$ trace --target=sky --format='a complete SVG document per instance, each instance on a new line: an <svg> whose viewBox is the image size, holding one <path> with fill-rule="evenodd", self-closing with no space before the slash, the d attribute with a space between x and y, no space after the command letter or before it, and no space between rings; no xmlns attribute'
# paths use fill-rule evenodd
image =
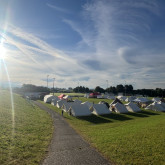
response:
<svg viewBox="0 0 165 165"><path fill-rule="evenodd" d="M52 87L54 78L55 78L54 85L59 88L75 87L80 85L91 88L98 86L105 88L108 86L115 86L119 84L132 84L135 90L143 88L150 89L161 88L165 89L165 0L101 0L9 0L0 0L0 85L8 84L9 80L13 86L19 86L23 84L33 84L39 86L47 86L47 77L48 79L48 86Z"/></svg>

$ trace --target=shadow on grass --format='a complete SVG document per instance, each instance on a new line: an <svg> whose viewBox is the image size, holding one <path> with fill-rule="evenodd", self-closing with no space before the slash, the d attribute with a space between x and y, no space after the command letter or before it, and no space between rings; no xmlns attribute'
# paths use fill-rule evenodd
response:
<svg viewBox="0 0 165 165"><path fill-rule="evenodd" d="M108 119L102 118L101 116L91 115L92 116L88 116L78 117L78 119L82 120L86 120L87 121L95 124L108 123L113 122Z"/></svg>
<svg viewBox="0 0 165 165"><path fill-rule="evenodd" d="M136 117L150 117L148 115L140 113L141 112L134 112L136 113L132 112L133 113L130 112L126 114L128 115Z"/></svg>
<svg viewBox="0 0 165 165"><path fill-rule="evenodd" d="M142 112L137 112L140 114L144 114L149 116L154 115L161 115L155 112L152 112L144 110L140 111Z"/></svg>
<svg viewBox="0 0 165 165"><path fill-rule="evenodd" d="M122 114L110 113L112 114L104 115L104 117L109 118L115 120L123 121L127 120L131 120L133 119L126 116L123 114Z"/></svg>

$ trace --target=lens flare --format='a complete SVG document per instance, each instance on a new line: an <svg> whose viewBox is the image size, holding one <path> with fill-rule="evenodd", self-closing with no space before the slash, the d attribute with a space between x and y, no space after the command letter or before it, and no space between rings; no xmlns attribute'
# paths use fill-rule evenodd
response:
<svg viewBox="0 0 165 165"><path fill-rule="evenodd" d="M0 59L5 59L6 54L6 50L2 44L0 46Z"/></svg>

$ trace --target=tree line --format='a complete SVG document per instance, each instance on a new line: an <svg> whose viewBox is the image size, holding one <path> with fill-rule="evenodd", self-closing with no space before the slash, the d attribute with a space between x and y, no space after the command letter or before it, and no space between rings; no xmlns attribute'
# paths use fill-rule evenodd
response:
<svg viewBox="0 0 165 165"><path fill-rule="evenodd" d="M112 86L111 86L105 89L100 87L101 86L96 86L93 90L88 88L89 87L80 86L76 86L78 87L73 88L73 92L78 93L87 93L96 92L103 93L107 92L108 93L112 93L116 95L119 93L123 93L125 95L133 95L138 94L143 96L156 97L165 97L165 89L158 88L154 89L140 89L134 90L132 85L126 85L118 84L120 85ZM30 84L23 84L22 87L19 88L17 87L12 90L17 93L18 93L33 92L44 92L49 93L56 89L50 88L52 89L50 89L46 87L41 86L37 86Z"/></svg>

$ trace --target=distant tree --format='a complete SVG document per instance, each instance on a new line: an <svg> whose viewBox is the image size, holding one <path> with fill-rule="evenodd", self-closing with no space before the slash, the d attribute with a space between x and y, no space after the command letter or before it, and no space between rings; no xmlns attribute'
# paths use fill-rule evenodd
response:
<svg viewBox="0 0 165 165"><path fill-rule="evenodd" d="M97 92L104 93L106 91L104 89L99 86L97 86L94 91Z"/></svg>
<svg viewBox="0 0 165 165"><path fill-rule="evenodd" d="M124 86L121 84L117 85L116 88L117 92L124 92Z"/></svg>
<svg viewBox="0 0 165 165"><path fill-rule="evenodd" d="M79 86L75 88L72 90L76 93L80 92L81 93L88 93L89 92L89 88L83 86Z"/></svg>

